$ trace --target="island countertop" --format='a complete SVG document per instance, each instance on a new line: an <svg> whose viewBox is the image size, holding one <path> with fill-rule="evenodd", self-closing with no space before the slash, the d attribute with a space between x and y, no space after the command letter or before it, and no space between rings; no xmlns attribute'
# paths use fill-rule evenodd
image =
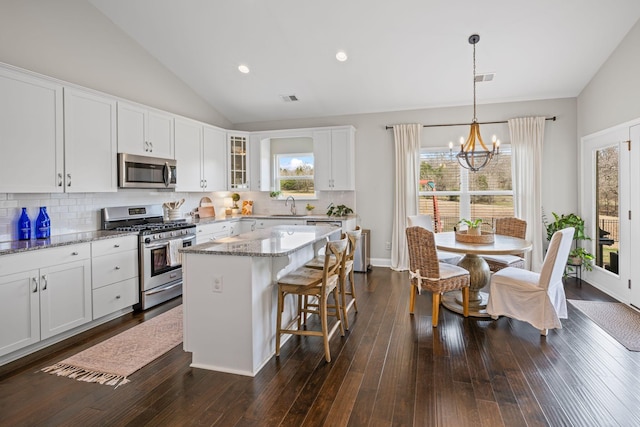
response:
<svg viewBox="0 0 640 427"><path fill-rule="evenodd" d="M269 228L257 230L236 236L223 238L218 240L180 249L181 254L229 255L259 257L286 256L304 247L326 239L332 234L341 232L337 228L324 225L313 226L301 225L280 225Z"/></svg>

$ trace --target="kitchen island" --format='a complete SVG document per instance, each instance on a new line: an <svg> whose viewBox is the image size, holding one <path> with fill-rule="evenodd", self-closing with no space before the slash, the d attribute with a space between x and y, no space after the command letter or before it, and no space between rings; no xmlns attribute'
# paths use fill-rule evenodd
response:
<svg viewBox="0 0 640 427"><path fill-rule="evenodd" d="M340 235L340 228L328 226L282 225L254 231L182 249L184 324L184 350L192 353L192 367L244 375L254 376L275 353L276 308L277 304L277 280L312 259L326 244L327 239L337 239ZM295 316L295 304L292 299L287 300L282 320L285 324Z"/></svg>

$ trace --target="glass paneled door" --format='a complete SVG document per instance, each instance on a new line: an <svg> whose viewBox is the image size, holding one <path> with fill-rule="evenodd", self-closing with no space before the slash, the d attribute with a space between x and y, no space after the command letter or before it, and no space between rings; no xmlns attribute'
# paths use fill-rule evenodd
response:
<svg viewBox="0 0 640 427"><path fill-rule="evenodd" d="M595 256L592 272L583 272L583 279L623 302L629 302L630 246L630 235L629 206L630 184L630 154L628 140L628 126L608 130L582 139L581 215L585 221L585 231L591 240L581 242L582 246Z"/></svg>
<svg viewBox="0 0 640 427"><path fill-rule="evenodd" d="M630 254L633 254L630 258L635 260L630 267L630 280L629 284L630 290L630 297L629 302L637 308L640 308L640 266L637 261L637 254L640 254L640 124L629 127L630 153L630 165L632 165L630 173L630 206L631 214L629 240L630 240Z"/></svg>

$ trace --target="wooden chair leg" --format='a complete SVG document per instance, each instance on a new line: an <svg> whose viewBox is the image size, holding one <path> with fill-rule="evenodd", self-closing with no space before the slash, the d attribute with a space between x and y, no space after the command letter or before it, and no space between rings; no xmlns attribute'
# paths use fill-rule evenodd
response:
<svg viewBox="0 0 640 427"><path fill-rule="evenodd" d="M433 300L432 307L432 325L434 328L437 327L438 323L439 310L441 295L440 293L434 292L432 295Z"/></svg>
<svg viewBox="0 0 640 427"><path fill-rule="evenodd" d="M336 307L336 321L339 322L340 332L341 330L341 336L345 336L345 328L343 325L343 319L339 310ZM335 298L337 301L338 295L338 291L336 287L333 292L334 296L334 300Z"/></svg>
<svg viewBox="0 0 640 427"><path fill-rule="evenodd" d="M541 329L540 332L541 336L547 336L548 334L548 329Z"/></svg>
<svg viewBox="0 0 640 427"><path fill-rule="evenodd" d="M410 293L410 302L409 313L412 314L414 313L414 308L416 295L417 291L417 287L415 287L412 283Z"/></svg>
<svg viewBox="0 0 640 427"><path fill-rule="evenodd" d="M354 303L353 303L356 314L358 312L357 303L357 299L355 285L355 276L354 269L352 268L349 274L350 278L350 283L351 289L350 293L353 299Z"/></svg>
<svg viewBox="0 0 640 427"><path fill-rule="evenodd" d="M468 317L469 313L469 288L468 286L462 288L463 302L463 313L464 317Z"/></svg>
<svg viewBox="0 0 640 427"><path fill-rule="evenodd" d="M280 351L281 332L282 326L282 316L284 301L284 296L282 291L278 288L277 311L277 327L276 332L275 355L279 357Z"/></svg>
<svg viewBox="0 0 640 427"><path fill-rule="evenodd" d="M319 307L321 324L325 356L326 361L330 363L331 359L328 336L327 308L327 295L323 296L320 296ZM339 313L339 311L336 306L336 312Z"/></svg>
<svg viewBox="0 0 640 427"><path fill-rule="evenodd" d="M342 311L342 318L343 324L345 329L349 330L348 319L347 307L346 286L346 274L340 277L339 283L340 291L339 291L341 299L340 308Z"/></svg>

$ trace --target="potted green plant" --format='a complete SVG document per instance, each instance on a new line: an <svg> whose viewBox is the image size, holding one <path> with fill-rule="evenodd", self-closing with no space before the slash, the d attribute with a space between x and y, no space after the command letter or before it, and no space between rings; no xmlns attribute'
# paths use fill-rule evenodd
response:
<svg viewBox="0 0 640 427"><path fill-rule="evenodd" d="M352 209L344 205L340 205L336 206L332 203L329 204L327 212L327 216L332 217L330 216L340 217L345 216L351 213L354 213Z"/></svg>
<svg viewBox="0 0 640 427"><path fill-rule="evenodd" d="M459 224L463 224L467 226L467 234L470 235L481 235L481 225L483 224L483 220L480 218L474 219L476 220L470 220L462 218L458 223Z"/></svg>
<svg viewBox="0 0 640 427"><path fill-rule="evenodd" d="M313 210L314 208L315 210L315 206L314 206L309 203L307 203L305 209L306 207L306 209L309 215L310 214L311 214Z"/></svg>
<svg viewBox="0 0 640 427"><path fill-rule="evenodd" d="M239 210L239 207L237 202L240 200L240 195L237 193L233 193L231 196L233 202L232 209L235 210Z"/></svg>
<svg viewBox="0 0 640 427"><path fill-rule="evenodd" d="M558 215L557 213L553 212L554 221L545 225L547 233L547 240L550 241L554 233L559 230L572 226L575 230L573 239L574 241L574 247L570 252L568 262L569 270L572 271L572 267L582 267L588 271L592 271L592 262L595 256L589 252L584 248L580 246L580 242L586 240L592 240L585 232L585 224L583 219L574 213Z"/></svg>
<svg viewBox="0 0 640 427"><path fill-rule="evenodd" d="M277 199L280 197L281 193L281 191L271 191L270 194L270 198Z"/></svg>

